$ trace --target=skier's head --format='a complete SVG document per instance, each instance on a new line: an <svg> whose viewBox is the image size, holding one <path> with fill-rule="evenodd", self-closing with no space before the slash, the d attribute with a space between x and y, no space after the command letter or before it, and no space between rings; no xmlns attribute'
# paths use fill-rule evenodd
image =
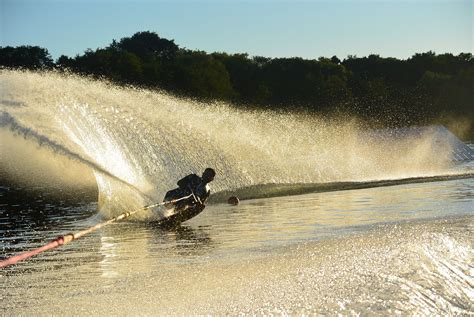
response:
<svg viewBox="0 0 474 317"><path fill-rule="evenodd" d="M205 183L209 183L209 182L213 181L214 178L216 174L215 170L211 168L206 168L203 173L202 176L202 178Z"/></svg>

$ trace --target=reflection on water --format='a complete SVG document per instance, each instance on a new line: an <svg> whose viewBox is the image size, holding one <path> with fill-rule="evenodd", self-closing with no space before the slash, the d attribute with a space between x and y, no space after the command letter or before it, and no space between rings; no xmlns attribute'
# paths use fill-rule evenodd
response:
<svg viewBox="0 0 474 317"><path fill-rule="evenodd" d="M474 179L462 179L449 181L331 192L244 201L238 206L219 204L208 206L203 213L174 230L166 230L138 219L115 223L61 248L43 254L0 272L1 314L13 315L50 314L116 314L121 315L262 313L269 314L331 313L337 311L343 314L366 312L393 314L416 311L422 314L462 314L472 309L472 276L468 273L473 257L472 241L474 201ZM90 216L91 204L62 206L60 202L30 222L25 218L52 202L31 202L18 206L10 199L9 204L1 206L0 223L9 225L1 227L2 255L7 256L36 246L60 234L85 228L99 220Z"/></svg>
<svg viewBox="0 0 474 317"><path fill-rule="evenodd" d="M244 201L238 207L221 204L208 206L205 212L174 230L165 230L151 223L141 221L131 221L112 224L90 236L88 243L98 244L104 263L120 261L131 251L136 253L141 252L140 258L160 258L164 261L185 261L190 258L196 259L205 254L215 256L229 253L229 255L290 244L299 241L320 239L361 230L372 224L426 218L469 215L473 212L474 183L471 178L452 181L352 190ZM26 202L19 193L10 189L7 204L0 209L1 237L4 243L2 247L5 256L31 248L63 233L81 230L102 219L90 216L95 204L52 203L41 199ZM76 242L67 248L73 249L82 243Z"/></svg>
<svg viewBox="0 0 474 317"><path fill-rule="evenodd" d="M344 191L283 197L260 200L245 201L237 207L222 205L212 206L198 218L193 219L188 223L198 225L212 223L212 230L216 231L216 235L211 235L217 239L226 239L224 245L228 246L235 241L239 248L258 248L290 243L294 240L315 239L321 239L329 236L336 236L344 232L351 232L374 223L398 221L456 215L464 215L472 213L473 207L474 184L472 179L424 184L414 184L408 185ZM230 246L235 253L236 245Z"/></svg>

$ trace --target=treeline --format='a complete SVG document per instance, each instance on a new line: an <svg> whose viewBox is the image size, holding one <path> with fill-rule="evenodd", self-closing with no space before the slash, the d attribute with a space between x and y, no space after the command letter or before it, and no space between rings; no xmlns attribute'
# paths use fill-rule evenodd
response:
<svg viewBox="0 0 474 317"><path fill-rule="evenodd" d="M181 48L171 40L160 38L155 32L139 32L130 37L123 38L118 42L114 40L109 46L85 52L72 58L63 55L54 62L45 48L26 46L0 48L0 64L6 67L34 69L60 69L107 79L118 83L163 89L175 94L205 99L215 99L229 101L240 107L267 108L324 113L332 112L347 113L368 119L381 125L401 125L435 123L441 118L452 117L474 119L474 61L470 53L438 55L432 52L416 54L406 60L371 55L367 57L349 56L342 60L336 57L313 60L298 58L281 58L251 57L246 54L209 53ZM470 129L468 137L474 140L474 124Z"/></svg>

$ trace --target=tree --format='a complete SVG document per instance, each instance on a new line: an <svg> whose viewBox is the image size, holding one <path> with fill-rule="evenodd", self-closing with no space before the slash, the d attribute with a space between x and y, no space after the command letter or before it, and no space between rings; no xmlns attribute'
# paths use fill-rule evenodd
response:
<svg viewBox="0 0 474 317"><path fill-rule="evenodd" d="M229 99L234 97L236 93L232 87L229 74L222 62L203 52L198 52L186 51L177 56L174 82L174 86L185 93L194 95L200 97L206 98Z"/></svg>
<svg viewBox="0 0 474 317"><path fill-rule="evenodd" d="M122 38L118 44L115 40L109 48L115 50L133 53L143 60L158 58L169 59L174 58L179 49L179 47L175 44L173 40L161 39L156 33L147 31L145 32L140 32L136 33L131 37Z"/></svg>
<svg viewBox="0 0 474 317"><path fill-rule="evenodd" d="M8 67L24 68L29 69L47 69L52 68L54 64L52 59L47 49L36 46L26 46L12 47L9 46L5 47L0 47L0 65Z"/></svg>
<svg viewBox="0 0 474 317"><path fill-rule="evenodd" d="M138 56L132 53L128 52L122 52L117 55L115 61L116 65L116 69L120 79L121 79L125 82L140 83L142 79L143 75L142 65L141 61Z"/></svg>

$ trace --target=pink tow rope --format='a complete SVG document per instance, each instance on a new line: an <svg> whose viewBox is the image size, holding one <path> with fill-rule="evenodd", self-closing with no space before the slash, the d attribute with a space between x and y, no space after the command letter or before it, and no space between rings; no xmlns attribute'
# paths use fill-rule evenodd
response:
<svg viewBox="0 0 474 317"><path fill-rule="evenodd" d="M47 244L39 248L24 252L15 256L13 256L4 260L0 261L0 268L3 268L12 265L16 264L18 262L29 258L45 251L59 247L79 238L89 233L99 229L113 222L127 218L136 213L145 210L155 207L167 204L172 203L189 198L193 196L193 194L173 200L154 204L146 206L137 210L123 213L120 215L105 222L96 225L84 230L80 231L76 233L70 233L59 237L53 240Z"/></svg>

